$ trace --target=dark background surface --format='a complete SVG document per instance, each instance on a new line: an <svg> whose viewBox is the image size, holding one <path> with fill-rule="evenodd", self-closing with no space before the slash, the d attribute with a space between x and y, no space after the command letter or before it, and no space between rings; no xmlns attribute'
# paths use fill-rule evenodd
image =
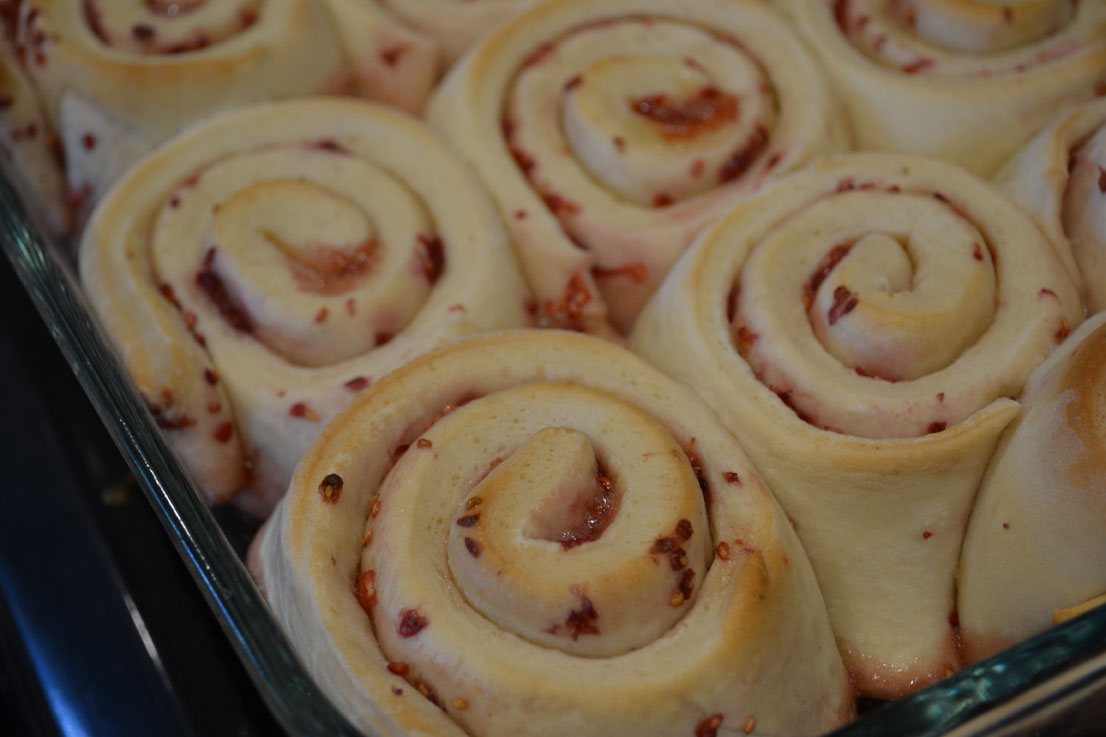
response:
<svg viewBox="0 0 1106 737"><path fill-rule="evenodd" d="M0 259L0 470L0 710L0 735L141 735L145 737L183 735L282 735L162 528L6 260ZM248 538L233 541L239 549Z"/></svg>

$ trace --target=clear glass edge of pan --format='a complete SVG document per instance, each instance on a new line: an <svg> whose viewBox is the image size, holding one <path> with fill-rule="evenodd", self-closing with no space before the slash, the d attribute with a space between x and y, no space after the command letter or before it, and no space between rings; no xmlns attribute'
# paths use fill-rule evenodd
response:
<svg viewBox="0 0 1106 737"><path fill-rule="evenodd" d="M64 356L122 455L274 717L289 735L363 736L328 701L295 655L261 593L176 457L169 449L135 387L93 317L79 288L72 268L31 212L17 174L6 163L0 167L0 245Z"/></svg>

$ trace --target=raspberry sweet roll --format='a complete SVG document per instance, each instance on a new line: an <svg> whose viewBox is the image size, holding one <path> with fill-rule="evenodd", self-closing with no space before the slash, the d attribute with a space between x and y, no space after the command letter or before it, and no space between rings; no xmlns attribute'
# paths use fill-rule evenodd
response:
<svg viewBox="0 0 1106 737"><path fill-rule="evenodd" d="M497 24L528 6L536 4L536 0L427 0L357 0L375 4L385 9L401 23L432 41L438 48L443 66L452 65L481 36Z"/></svg>
<svg viewBox="0 0 1106 737"><path fill-rule="evenodd" d="M1103 603L1106 592L1106 534L1102 531L1106 512L1106 315L1100 314L1087 321L1033 374L1026 386L1021 417L1007 429L980 491L964 543L958 587L961 633L966 657L971 661L982 659L1094 605Z"/></svg>
<svg viewBox="0 0 1106 737"><path fill-rule="evenodd" d="M85 234L80 251L80 274L93 306L171 444L213 502L224 501L245 485L251 492L246 505L265 513L287 487L294 465L325 422L374 381L415 356L462 336L527 324L527 294L495 209L469 170L428 127L405 115L371 103L333 98L272 103L222 116L177 138L132 169L100 204Z"/></svg>
<svg viewBox="0 0 1106 737"><path fill-rule="evenodd" d="M351 76L369 60L381 74L377 58L384 19L338 17L330 8L341 11L340 0L330 3L309 0L19 0L15 39L24 67L38 89L49 121L62 141L72 189L89 188L92 199L97 201L116 178L140 157L187 126L219 111L276 99L344 91L351 86ZM346 54L345 47L362 46L358 56ZM406 73L408 64L392 68L391 74Z"/></svg>
<svg viewBox="0 0 1106 737"><path fill-rule="evenodd" d="M694 394L625 350L595 337L566 332L530 330L473 338L418 359L387 377L330 424L300 464L289 492L255 544L253 562L273 609L321 687L356 725L378 735L613 735L821 734L853 715L851 692L812 570L787 519L730 434Z"/></svg>
<svg viewBox="0 0 1106 737"><path fill-rule="evenodd" d="M1050 120L1058 108L1072 102L1089 99L1106 80L1106 2L1091 0L777 0L776 5L789 12L812 46L849 111L858 148L926 154L946 159L979 174L988 175Z"/></svg>
<svg viewBox="0 0 1106 737"><path fill-rule="evenodd" d="M386 10L378 0L326 0L334 15L350 67L346 74L345 91L392 105L412 113L421 113L439 75L442 53L434 40L405 25Z"/></svg>
<svg viewBox="0 0 1106 737"><path fill-rule="evenodd" d="M60 153L57 149L57 140L47 124L32 84L17 62L16 53L6 39L0 39L0 153L11 166L9 171L25 189L26 194L34 203L34 210L38 211L50 235L60 237L69 235L73 226L71 199L66 187Z"/></svg>
<svg viewBox="0 0 1106 737"><path fill-rule="evenodd" d="M815 61L781 20L763 4L746 0L705 0L675 5L661 0L561 0L540 5L498 27L455 67L431 100L427 115L473 163L499 204L537 300L543 323L599 333L629 329L642 305L696 234L705 226L768 179L802 165L817 154L846 148L846 133Z"/></svg>
<svg viewBox="0 0 1106 737"><path fill-rule="evenodd" d="M1016 398L1029 374L1083 318L1077 289L1032 219L994 187L947 163L903 155L859 154L825 159L785 179L739 207L699 239L644 311L631 338L631 348L698 391L733 431L794 522L819 578L842 652L861 693L883 698L902 696L957 669L954 575L972 500L1001 431L1018 414Z"/></svg>
<svg viewBox="0 0 1106 737"><path fill-rule="evenodd" d="M1084 106L1064 112L1023 150L1009 161L996 176L996 181L1033 214L1072 273L1082 284L1089 314L1106 310L1106 100L1097 100Z"/></svg>

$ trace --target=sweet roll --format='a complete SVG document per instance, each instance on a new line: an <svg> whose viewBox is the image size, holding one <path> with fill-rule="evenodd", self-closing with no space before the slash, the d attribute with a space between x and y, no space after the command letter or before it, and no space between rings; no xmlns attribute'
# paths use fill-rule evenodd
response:
<svg viewBox="0 0 1106 737"><path fill-rule="evenodd" d="M785 179L740 206L698 240L644 311L631 338L631 348L698 391L733 431L794 522L819 577L842 652L861 693L886 699L901 696L947 675L958 667L954 574L973 498L1000 433L1019 411L1017 401L1027 376L1083 318L1078 291L1033 220L993 186L950 164L903 155L859 154L825 159Z"/></svg>
<svg viewBox="0 0 1106 737"><path fill-rule="evenodd" d="M1106 510L1106 315L1100 314L1085 322L1031 377L1024 392L1022 413L1006 432L984 480L964 542L958 586L962 641L967 660L975 662L1040 632L1103 601L1106 590L1106 537L1102 533Z"/></svg>
<svg viewBox="0 0 1106 737"><path fill-rule="evenodd" d="M1091 98L1106 82L1106 3L1098 0L779 0L773 4L789 13L820 59L848 110L858 149L911 152L944 158L978 174L989 175L1051 119L1063 105Z"/></svg>
<svg viewBox="0 0 1106 737"><path fill-rule="evenodd" d="M20 0L14 37L25 70L37 88L47 117L62 143L71 189L86 189L93 202L136 160L183 129L220 111L278 99L353 91L397 102L384 85L403 86L380 77L403 74L406 83L428 90L436 59L418 63L414 53L390 66L379 58L392 45L406 40L403 29L390 29L387 19L346 12L341 0L226 0ZM409 73L426 76L425 82L412 82Z"/></svg>
<svg viewBox="0 0 1106 737"><path fill-rule="evenodd" d="M641 307L688 244L704 226L771 177L798 167L817 154L846 148L847 136L816 63L784 22L758 1L710 0L675 5L659 0L564 0L542 4L499 26L453 69L431 100L427 119L446 134L479 171L497 201L522 260L543 324L596 332L628 330Z"/></svg>
<svg viewBox="0 0 1106 737"><path fill-rule="evenodd" d="M383 380L328 426L297 469L291 488L255 545L255 566L274 611L320 687L357 726L379 735L611 735L822 734L853 714L851 693L813 573L785 516L728 432L692 392L616 345L574 332L530 330L473 338L419 359Z"/></svg>
<svg viewBox="0 0 1106 737"><path fill-rule="evenodd" d="M1106 310L1106 100L1097 100L1086 105L1064 112L1006 164L996 175L996 181L1033 214L1070 271L1082 283L1088 312L1092 314Z"/></svg>
<svg viewBox="0 0 1106 737"><path fill-rule="evenodd" d="M92 304L161 427L212 502L224 501L243 485L252 491L245 504L264 513L287 487L295 463L325 423L369 385L413 357L461 336L527 324L526 291L494 207L471 173L430 129L408 116L370 103L335 98L273 103L225 115L170 142L131 171L100 204L84 236L80 254L81 277Z"/></svg>

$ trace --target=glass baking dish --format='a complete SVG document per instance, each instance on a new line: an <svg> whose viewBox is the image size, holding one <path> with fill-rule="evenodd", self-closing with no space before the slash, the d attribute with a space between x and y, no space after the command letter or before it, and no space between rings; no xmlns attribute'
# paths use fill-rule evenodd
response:
<svg viewBox="0 0 1106 737"><path fill-rule="evenodd" d="M0 244L115 442L275 718L290 735L360 735L319 690L287 642L261 594L216 519L164 441L154 421L88 309L76 281L73 267L59 246L48 239L14 172L5 167L0 172ZM833 733L837 737L916 737L946 735L959 737L1102 734L1106 719L1106 610L1105 606L1055 628L975 666L962 671L901 702L862 705L860 719Z"/></svg>

